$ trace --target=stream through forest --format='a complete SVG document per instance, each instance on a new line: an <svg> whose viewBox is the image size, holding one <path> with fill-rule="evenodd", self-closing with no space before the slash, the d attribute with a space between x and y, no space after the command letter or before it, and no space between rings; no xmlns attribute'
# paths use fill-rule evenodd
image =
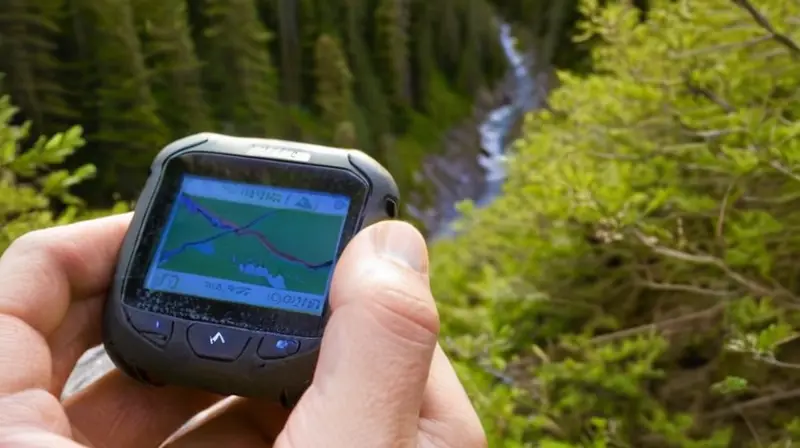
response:
<svg viewBox="0 0 800 448"><path fill-rule="evenodd" d="M532 71L533 59L531 55L519 53L509 24L502 23L499 28L500 42L509 64L509 72L505 81L502 85L503 104L489 111L477 127L480 149L477 160L480 170L472 175L463 172L451 177L457 182L465 184L481 184L482 188L469 196L448 197L440 192L439 197L445 197L445 204L439 204L438 219L433 223L429 239L433 240L453 236L453 224L460 217L455 205L464 200L472 199L477 207L485 207L501 194L506 177L506 148L516 137L514 133L520 121L526 113L539 107L543 100L543 94L546 90L539 86ZM444 187L437 185L439 189L445 188L456 191L460 190L450 185ZM475 174L480 174L484 179L475 179ZM448 159L441 162L449 164Z"/></svg>
<svg viewBox="0 0 800 448"><path fill-rule="evenodd" d="M506 148L515 137L514 132L524 114L540 106L545 89L540 88L532 71L532 58L522 54L516 49L509 24L500 24L499 39L509 63L509 72L501 87L502 105L489 110L478 122L476 132L480 149L476 160L473 145L462 145L454 156L434 158L428 162L431 166L423 167L423 176L433 182L438 198L432 212L427 215L411 206L406 208L408 213L428 225L430 241L453 236L453 224L459 216L455 205L465 199L471 199L480 207L488 205L501 193L506 176ZM110 370L113 366L101 346L88 351L78 363L62 394L67 396L81 389ZM433 172L437 167L448 174L437 181ZM467 157L474 160L453 160L453 157ZM477 167L477 169L465 168L459 171L459 167Z"/></svg>

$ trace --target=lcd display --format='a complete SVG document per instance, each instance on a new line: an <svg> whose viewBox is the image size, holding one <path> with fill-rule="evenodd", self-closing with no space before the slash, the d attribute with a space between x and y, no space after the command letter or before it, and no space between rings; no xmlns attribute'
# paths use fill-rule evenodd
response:
<svg viewBox="0 0 800 448"><path fill-rule="evenodd" d="M147 289L252 305L320 316L323 312L343 228L350 204L349 197L318 192L239 183L184 174L168 220L161 233L157 249L148 269L144 285Z"/></svg>

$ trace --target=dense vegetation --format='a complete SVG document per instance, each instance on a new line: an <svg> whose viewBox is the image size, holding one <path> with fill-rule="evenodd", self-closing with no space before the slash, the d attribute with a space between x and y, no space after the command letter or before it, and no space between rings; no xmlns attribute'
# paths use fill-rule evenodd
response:
<svg viewBox="0 0 800 448"><path fill-rule="evenodd" d="M512 174L504 196L485 211L468 211L460 238L438 244L433 253L433 281L445 321L443 342L457 361L496 447L787 447L800 445L800 355L798 339L800 292L800 179L797 174L800 161L800 3L790 0L753 0L651 1L646 21L626 2L583 1L579 38L599 41L593 52L594 73L587 76L561 73L561 86L550 97L548 109L529 117L511 163Z"/></svg>
<svg viewBox="0 0 800 448"><path fill-rule="evenodd" d="M31 120L33 135L56 133L78 122L83 128L87 146L68 162L72 169L91 161L97 168L95 178L75 190L93 205L107 205L115 193L124 200L135 198L153 154L169 140L199 131L215 131L244 135L277 137L363 148L387 164L407 191L413 187L412 176L424 154L437 151L446 130L471 113L474 93L493 87L507 66L499 44L492 6L484 0L414 0L403 2L391 0L125 0L11 0L0 2L0 72L6 73L5 88L22 112L15 120Z"/></svg>

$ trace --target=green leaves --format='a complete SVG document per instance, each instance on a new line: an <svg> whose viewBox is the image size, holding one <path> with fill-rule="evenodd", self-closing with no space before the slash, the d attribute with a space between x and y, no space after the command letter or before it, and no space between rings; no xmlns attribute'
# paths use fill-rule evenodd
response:
<svg viewBox="0 0 800 448"><path fill-rule="evenodd" d="M548 110L531 114L513 154L506 194L486 210L470 211L462 237L433 249L432 282L441 303L446 334L468 348L463 367L475 372L490 364L517 394L512 397L497 393L478 403L482 414L495 426L509 399L519 412L531 416L532 428L509 443L540 443L545 446L722 447L730 445L733 435L765 445L786 439L782 431L800 410L794 403L782 402L781 411L769 404L772 396L800 388L798 341L800 290L800 214L797 210L800 191L798 131L800 72L789 45L771 35L769 29L781 30L794 42L800 42L800 3L775 0L757 2L762 18L725 0L653 2L644 22L629 2L586 1L581 39L600 36L602 42L593 54L599 71L589 76L559 73L560 86L550 97ZM515 362L491 363L499 353Z"/></svg>
<svg viewBox="0 0 800 448"><path fill-rule="evenodd" d="M56 168L84 144L81 127L74 127L50 137L42 136L36 139L31 147L26 149L21 148L22 142L29 138L30 123L25 123L19 126L10 125L10 121L16 111L11 105L8 96L0 98L0 253L15 239L28 231L59 224L63 224L82 218L84 210L82 200L71 193L70 188L94 176L96 171L94 165L85 165L73 171ZM66 206L66 210L57 217L51 211L51 205ZM113 211L124 211L122 207Z"/></svg>
<svg viewBox="0 0 800 448"><path fill-rule="evenodd" d="M712 390L716 393L723 395L735 395L740 394L746 391L749 382L744 378L733 376L728 376L723 380L712 385Z"/></svg>

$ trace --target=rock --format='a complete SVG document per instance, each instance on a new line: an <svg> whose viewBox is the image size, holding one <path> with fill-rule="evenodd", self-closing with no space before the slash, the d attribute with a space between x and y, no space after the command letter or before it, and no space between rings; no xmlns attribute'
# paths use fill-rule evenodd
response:
<svg viewBox="0 0 800 448"><path fill-rule="evenodd" d="M67 382L61 397L65 398L84 388L113 369L114 365L106 353L102 345L89 350L81 357Z"/></svg>

